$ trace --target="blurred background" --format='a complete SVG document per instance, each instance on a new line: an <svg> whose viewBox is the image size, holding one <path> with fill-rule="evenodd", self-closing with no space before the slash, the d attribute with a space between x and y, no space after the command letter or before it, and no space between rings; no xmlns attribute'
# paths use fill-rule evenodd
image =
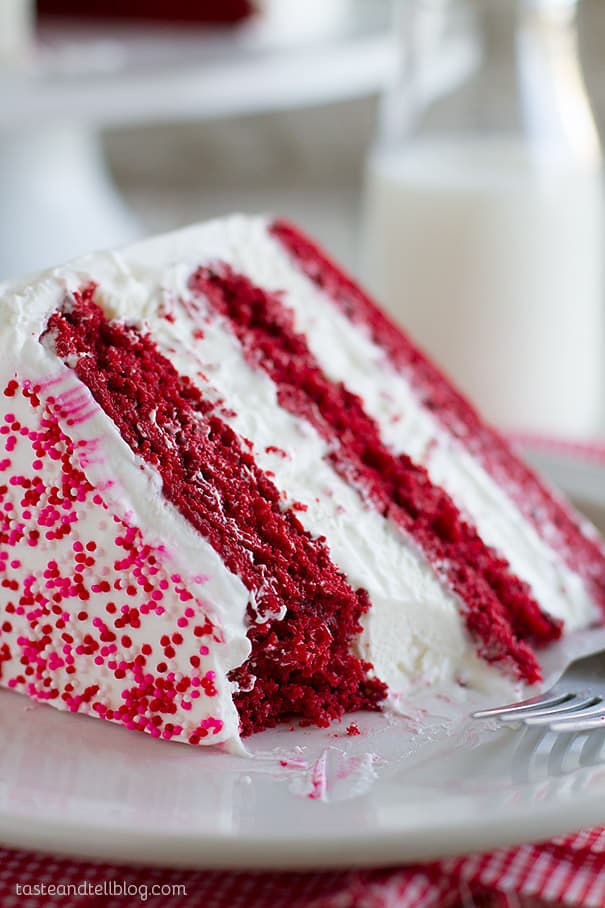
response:
<svg viewBox="0 0 605 908"><path fill-rule="evenodd" d="M605 246L600 135L605 121L604 0L283 0L211 0L138 3L0 0L0 280L46 266L85 252L234 211L278 213L298 222L362 279L478 402L491 419L509 430L582 438L598 435L605 425L602 389L605 342L603 264Z"/></svg>

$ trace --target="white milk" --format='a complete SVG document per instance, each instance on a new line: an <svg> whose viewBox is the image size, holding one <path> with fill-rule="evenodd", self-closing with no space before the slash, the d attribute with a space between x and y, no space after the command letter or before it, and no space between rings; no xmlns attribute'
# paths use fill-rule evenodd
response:
<svg viewBox="0 0 605 908"><path fill-rule="evenodd" d="M392 313L478 404L488 418L506 428L583 435L599 430L602 375L603 317L603 245L605 239L600 168L543 160L538 172L520 142L478 140L466 142L417 143L409 152L375 153L370 163L367 182L365 253L367 282Z"/></svg>

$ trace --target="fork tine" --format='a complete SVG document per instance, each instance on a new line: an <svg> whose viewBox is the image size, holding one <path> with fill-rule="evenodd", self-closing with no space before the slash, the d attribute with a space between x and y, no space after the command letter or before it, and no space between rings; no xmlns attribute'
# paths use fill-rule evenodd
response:
<svg viewBox="0 0 605 908"><path fill-rule="evenodd" d="M520 720L529 725L549 725L554 721L568 721L585 715L585 712L590 712L590 708L594 707L601 703L600 712L605 708L599 697L588 695L584 696L577 696L565 703L549 709L533 712L529 716L525 716Z"/></svg>
<svg viewBox="0 0 605 908"><path fill-rule="evenodd" d="M472 713L472 717L478 719L504 716L513 713L525 713L536 708L542 708L553 707L571 699L572 695L567 693L557 695L552 692L547 693L524 700L498 707L479 710Z"/></svg>
<svg viewBox="0 0 605 908"><path fill-rule="evenodd" d="M555 732L562 733L573 733L600 729L605 731L605 704L603 704L603 708L600 714L589 716L583 719L581 712L576 721L553 721L550 725L550 729Z"/></svg>
<svg viewBox="0 0 605 908"><path fill-rule="evenodd" d="M499 718L503 722L529 721L529 719L534 717L549 716L561 712L567 712L574 707L577 698L575 694L568 693L563 700L556 704L537 704L536 706L527 708L517 711L511 711Z"/></svg>

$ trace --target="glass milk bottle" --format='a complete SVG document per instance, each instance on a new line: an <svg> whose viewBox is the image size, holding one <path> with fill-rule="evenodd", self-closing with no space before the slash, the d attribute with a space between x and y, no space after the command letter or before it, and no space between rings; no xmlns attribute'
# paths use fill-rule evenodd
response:
<svg viewBox="0 0 605 908"><path fill-rule="evenodd" d="M490 421L511 430L584 437L599 430L601 419L604 221L601 149L579 61L576 28L579 0L396 0L396 23L401 52L399 80L383 100L380 134L367 168L364 248L366 281L394 316L474 400Z"/></svg>

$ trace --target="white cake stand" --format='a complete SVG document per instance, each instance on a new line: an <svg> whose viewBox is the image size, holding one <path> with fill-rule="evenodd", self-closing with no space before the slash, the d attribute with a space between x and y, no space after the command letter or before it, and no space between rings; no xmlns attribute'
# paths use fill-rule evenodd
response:
<svg viewBox="0 0 605 908"><path fill-rule="evenodd" d="M140 230L111 182L98 141L99 128L137 123L182 121L234 116L321 104L363 96L379 91L395 68L395 50L385 23L380 16L359 16L312 39L252 25L226 32L191 30L51 26L41 31L35 50L17 63L5 63L0 72L0 279L51 265L91 249L115 245L133 238Z"/></svg>

